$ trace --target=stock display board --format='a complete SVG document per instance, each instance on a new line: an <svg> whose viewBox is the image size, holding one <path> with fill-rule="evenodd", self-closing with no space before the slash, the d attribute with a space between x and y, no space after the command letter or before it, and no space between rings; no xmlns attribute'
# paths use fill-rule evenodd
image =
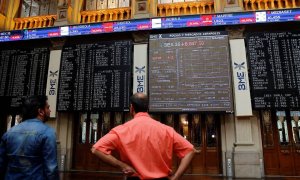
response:
<svg viewBox="0 0 300 180"><path fill-rule="evenodd" d="M151 112L184 112L207 111L233 111L231 74L229 56L228 36L226 32L197 32L195 33L184 33L162 34L156 34L150 35L149 46L149 108Z"/></svg>
<svg viewBox="0 0 300 180"><path fill-rule="evenodd" d="M278 109L293 108L299 108L300 106L299 100L300 96L300 33L284 32L266 32L264 33L252 33L247 36L247 53L250 66L250 77L252 101L253 107L257 109L264 108L274 108Z"/></svg>
<svg viewBox="0 0 300 180"><path fill-rule="evenodd" d="M61 66L57 106L57 111L95 111L99 110L122 111L129 108L129 100L131 76L132 46L132 42L125 40L123 41L114 41L86 44L67 45L63 48Z"/></svg>
<svg viewBox="0 0 300 180"><path fill-rule="evenodd" d="M46 95L46 86L50 52L48 48L36 48L8 49L0 50L1 61L0 62L0 97L6 97L10 98L11 103L10 107L16 108L20 106L22 97L33 95Z"/></svg>

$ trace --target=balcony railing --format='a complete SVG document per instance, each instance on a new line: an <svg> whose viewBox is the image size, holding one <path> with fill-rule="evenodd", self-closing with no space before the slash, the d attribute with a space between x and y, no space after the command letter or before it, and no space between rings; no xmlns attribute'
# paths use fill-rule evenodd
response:
<svg viewBox="0 0 300 180"><path fill-rule="evenodd" d="M15 24L14 30L28 29L35 28L49 27L53 26L57 16L55 15L46 15L42 16L27 17L21 18L14 18Z"/></svg>
<svg viewBox="0 0 300 180"><path fill-rule="evenodd" d="M87 11L82 11L81 14L81 23L85 23L100 22L111 21L120 20L124 20L131 19L131 9L129 6L128 8L124 8L108 9L103 10Z"/></svg>
<svg viewBox="0 0 300 180"><path fill-rule="evenodd" d="M210 14L215 13L214 6L214 0L202 0L195 2L185 2L165 4L161 4L157 5L157 17L174 16L186 15L199 14ZM81 11L81 23L87 23L126 20L131 19L131 7L127 7L125 8L105 9L101 10L87 11ZM300 0L243 0L244 10L247 11L252 11L273 9L296 8L300 8ZM50 27L54 25L55 20L57 19L57 15L46 15L44 16L40 16L20 18L14 18L15 25L14 30L17 30L35 28Z"/></svg>
<svg viewBox="0 0 300 180"><path fill-rule="evenodd" d="M214 13L214 0L201 0L203 1L195 2L184 2L180 3L164 4L159 4L158 7L158 15L159 17L170 16L182 15L201 14Z"/></svg>
<svg viewBox="0 0 300 180"><path fill-rule="evenodd" d="M244 0L244 7L246 11L266 10L271 9L278 9L291 8L295 8L300 7L300 1L298 0Z"/></svg>

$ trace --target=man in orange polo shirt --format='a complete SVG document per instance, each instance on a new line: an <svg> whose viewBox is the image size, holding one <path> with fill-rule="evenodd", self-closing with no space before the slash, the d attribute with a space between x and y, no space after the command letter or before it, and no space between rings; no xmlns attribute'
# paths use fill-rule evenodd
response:
<svg viewBox="0 0 300 180"><path fill-rule="evenodd" d="M172 128L157 121L151 118L147 112L148 110L148 98L145 94L137 93L131 97L130 113L135 118L122 125L116 127L103 137L93 146L91 151L103 161L108 163L113 166L119 168L127 177L127 179L167 179L176 180L181 177L191 161L195 153L195 150L192 144L185 139ZM181 161L177 170L173 175L172 170L172 161L173 151L181 160ZM110 153L115 150L120 154L120 161L110 154Z"/></svg>

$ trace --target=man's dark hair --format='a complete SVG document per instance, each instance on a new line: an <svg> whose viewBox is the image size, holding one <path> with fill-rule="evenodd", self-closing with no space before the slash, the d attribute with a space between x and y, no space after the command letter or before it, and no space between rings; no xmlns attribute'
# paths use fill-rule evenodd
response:
<svg viewBox="0 0 300 180"><path fill-rule="evenodd" d="M148 110L148 99L147 95L146 95L142 93L135 93L135 94L131 96L130 100L133 107L135 111L135 113L142 112L147 112Z"/></svg>
<svg viewBox="0 0 300 180"><path fill-rule="evenodd" d="M41 108L45 108L47 100L48 100L47 96L43 95L39 95L37 96L31 96L23 100L22 111L22 121L24 121L28 119L32 119L37 117L38 115L38 109Z"/></svg>

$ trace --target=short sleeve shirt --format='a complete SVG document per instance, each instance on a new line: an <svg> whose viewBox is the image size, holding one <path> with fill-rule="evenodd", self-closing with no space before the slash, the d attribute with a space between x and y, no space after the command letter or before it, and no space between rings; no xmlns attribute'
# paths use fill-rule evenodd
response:
<svg viewBox="0 0 300 180"><path fill-rule="evenodd" d="M141 179L147 179L165 177L171 173L173 151L179 158L183 158L187 154L193 150L193 145L185 139L172 128L157 121L151 118L148 113L144 113L140 112L135 115L134 119L124 124L114 128L106 135L99 140L93 147L106 154L111 154L111 151L115 150L119 152L122 161L134 167Z"/></svg>

